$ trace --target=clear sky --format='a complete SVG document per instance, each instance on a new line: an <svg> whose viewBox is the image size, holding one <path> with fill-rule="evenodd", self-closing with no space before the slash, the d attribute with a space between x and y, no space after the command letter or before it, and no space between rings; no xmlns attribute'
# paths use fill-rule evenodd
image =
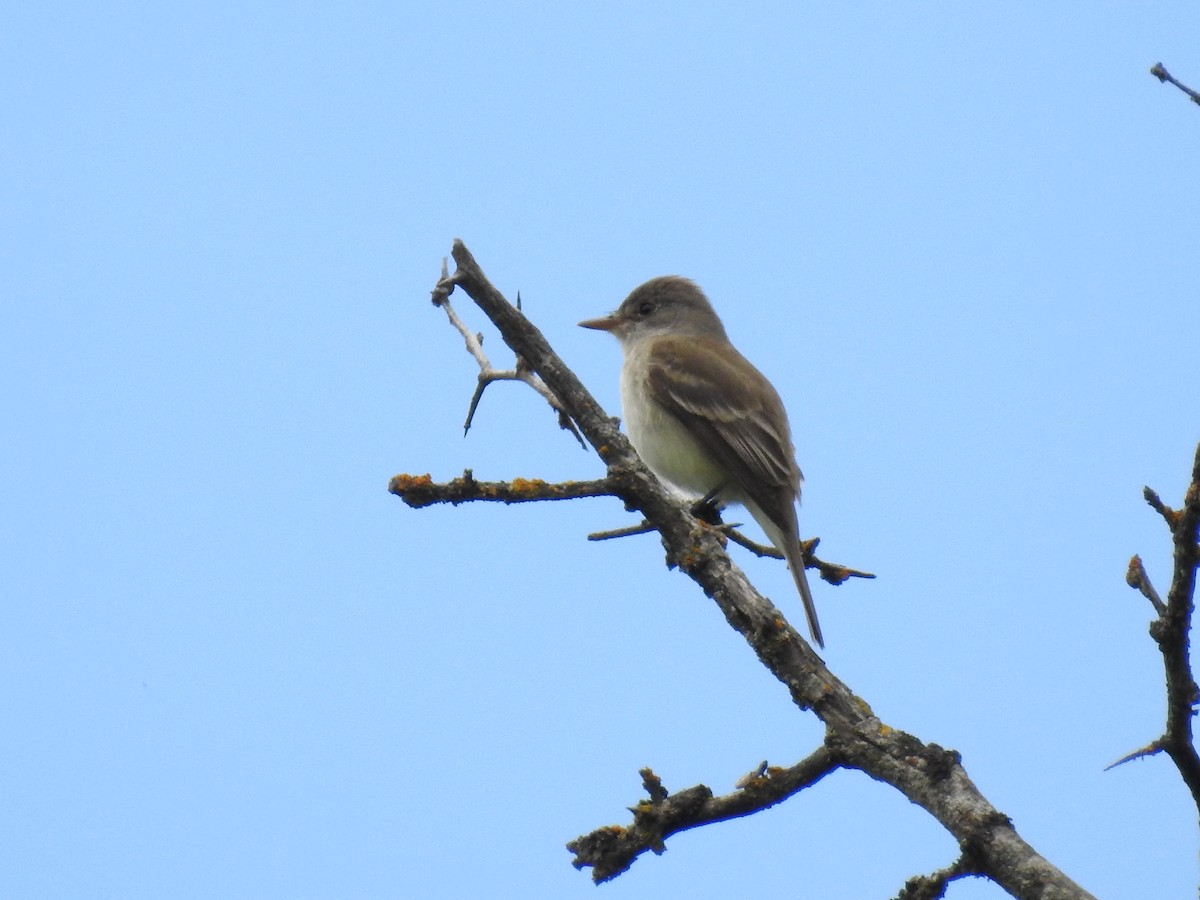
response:
<svg viewBox="0 0 1200 900"><path fill-rule="evenodd" d="M955 845L924 812L859 774L841 773L766 814L685 834L602 889L571 868L563 843L602 824L626 822L647 764L674 790L703 781L722 793L763 759L785 766L805 756L822 737L689 580L665 569L654 537L591 545L587 532L630 523L618 501L412 511L385 492L393 473L587 479L603 472L524 387L491 387L469 436L461 435L476 368L428 296L453 238L460 237L615 415L619 349L608 336L575 328L654 274L684 273L706 288L739 346L774 381L789 408L807 486L800 522L829 559L878 572L876 582L814 587L832 666L890 724L959 751L978 786L1048 858L1102 898L1193 897L1198 880L1196 811L1165 758L1101 769L1161 733L1164 702L1148 604L1122 583L1128 556L1139 551L1161 591L1168 585L1169 536L1140 496L1147 483L1178 505L1200 431L1197 365L1200 109L1147 73L1156 60L1200 88L1200 9L1193 3L599 3L229 4L8 4L0 15L0 221L3 526L0 555L0 897L55 898L890 897L908 876L952 862ZM797 624L800 608L783 565L735 555ZM479 313L458 298L498 365L510 359ZM950 889L952 900L1002 895L979 881Z"/></svg>

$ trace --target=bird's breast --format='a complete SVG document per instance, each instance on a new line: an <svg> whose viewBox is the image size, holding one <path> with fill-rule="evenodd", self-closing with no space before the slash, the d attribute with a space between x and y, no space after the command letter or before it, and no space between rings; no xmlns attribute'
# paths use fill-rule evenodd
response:
<svg viewBox="0 0 1200 900"><path fill-rule="evenodd" d="M634 366L626 365L622 368L621 391L624 422L628 436L643 461L656 475L692 497L698 498L730 481L728 474L680 421L650 396L643 377L639 377Z"/></svg>

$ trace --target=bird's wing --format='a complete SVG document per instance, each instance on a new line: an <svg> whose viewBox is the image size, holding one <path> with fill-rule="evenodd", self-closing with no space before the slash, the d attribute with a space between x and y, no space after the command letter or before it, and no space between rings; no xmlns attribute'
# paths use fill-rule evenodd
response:
<svg viewBox="0 0 1200 900"><path fill-rule="evenodd" d="M778 510L782 501L789 506L799 493L801 474L796 462L784 409L777 393L764 376L727 342L703 338L659 338L650 353L647 380L652 397L675 417L720 460L747 495L765 510Z"/></svg>

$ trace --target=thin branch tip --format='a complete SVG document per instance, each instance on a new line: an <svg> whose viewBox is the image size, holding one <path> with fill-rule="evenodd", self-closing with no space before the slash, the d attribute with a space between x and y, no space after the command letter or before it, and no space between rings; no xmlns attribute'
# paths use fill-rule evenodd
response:
<svg viewBox="0 0 1200 900"><path fill-rule="evenodd" d="M795 766L772 768L763 763L741 779L732 793L718 796L706 785L698 784L670 794L663 785L660 777L650 768L641 769L642 787L648 797L627 808L634 818L628 826L607 825L567 843L567 849L575 855L572 864L578 869L592 867L592 880L598 883L612 879L629 869L635 860L647 851L657 854L665 852L667 839L683 831L720 821L743 817L771 807L814 784L841 765L836 756L823 745Z"/></svg>
<svg viewBox="0 0 1200 900"><path fill-rule="evenodd" d="M1160 61L1153 65L1150 69L1150 73L1162 83L1170 83L1186 94L1194 103L1200 104L1200 92L1195 91L1178 80L1169 73Z"/></svg>
<svg viewBox="0 0 1200 900"><path fill-rule="evenodd" d="M1131 587L1139 591L1151 604L1158 616L1165 615L1167 608L1151 582L1146 572L1140 556L1135 554L1130 560L1126 574L1126 583Z"/></svg>
<svg viewBox="0 0 1200 900"><path fill-rule="evenodd" d="M1133 760L1140 759L1155 755L1163 751L1162 739L1160 738L1143 747L1129 753L1105 767L1103 771L1107 772Z"/></svg>
<svg viewBox="0 0 1200 900"><path fill-rule="evenodd" d="M587 444L572 418L567 414L559 400L518 353L511 370L499 370L493 366L483 348L484 336L481 332L473 332L459 316L448 300L455 286L460 284L465 276L460 256L475 265L463 246L463 253L454 256L460 267L451 275L446 274L447 264L443 258L442 277L432 291L433 304L444 309L451 325L463 338L467 351L475 360L480 369L476 386L472 395L464 425L464 437L469 432L486 387L493 381L512 380L524 382L545 399L555 413L560 428L571 433L585 450ZM462 244L456 239L456 249Z"/></svg>
<svg viewBox="0 0 1200 900"><path fill-rule="evenodd" d="M508 505L520 503L613 496L613 488L609 479L552 483L539 479L516 478L505 482L477 481L472 471L468 469L460 477L444 483L436 483L429 474L415 476L404 474L394 476L389 483L389 492L395 495L412 508L421 508L441 504L459 505L470 502L499 502Z"/></svg>
<svg viewBox="0 0 1200 900"><path fill-rule="evenodd" d="M1200 565L1200 547L1196 544L1200 533L1200 448L1198 444L1193 464L1190 485L1185 489L1182 507L1175 509L1167 506L1156 492L1147 486L1143 492L1144 499L1166 522L1171 533L1174 553L1172 577L1164 600L1152 586L1140 556L1132 556L1125 579L1151 601L1156 614L1148 629L1162 656L1166 685L1166 725L1162 736L1150 744L1125 756L1107 768L1111 769L1128 761L1163 752L1170 758L1191 794L1195 805L1200 809L1200 756L1195 747L1193 726L1199 690L1192 673L1190 638L1194 608L1197 569ZM1165 80L1178 83L1163 69Z"/></svg>

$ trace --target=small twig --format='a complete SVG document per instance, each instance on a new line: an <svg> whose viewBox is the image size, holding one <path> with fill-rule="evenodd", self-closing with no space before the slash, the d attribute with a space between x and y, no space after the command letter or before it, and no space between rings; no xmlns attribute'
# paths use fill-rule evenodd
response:
<svg viewBox="0 0 1200 900"><path fill-rule="evenodd" d="M702 521L716 528L734 543L750 551L761 558L785 559L784 555L772 545L758 543L735 529L741 528L741 523L724 524L721 517L722 507L718 500L719 488L692 504L691 513ZM805 560L808 568L817 568L822 579L833 585L839 585L852 577L875 579L875 574L821 561L813 554L820 541L820 537L802 541Z"/></svg>
<svg viewBox="0 0 1200 900"><path fill-rule="evenodd" d="M443 257L442 276L432 292L433 304L444 309L451 324L463 337L467 350L477 362L480 370L464 424L464 436L468 433L485 389L491 384L498 381L518 381L526 384L543 397L557 414L560 428L570 431L583 448L587 450L587 445L571 418L566 414L559 401L545 384L519 356L511 370L499 370L493 367L483 349L483 336L479 333L473 333L460 318L450 303L449 298L456 283L455 277L447 274L447 261Z"/></svg>
<svg viewBox="0 0 1200 900"><path fill-rule="evenodd" d="M951 882L967 877L978 876L982 874L970 855L964 852L954 863L929 875L915 876L908 880L897 896L896 900L938 900L944 896L947 888Z"/></svg>
<svg viewBox="0 0 1200 900"><path fill-rule="evenodd" d="M553 500L563 500L590 497L611 496L614 492L608 479L555 483L549 483L539 479L515 479L509 482L479 482L475 478L468 468L461 477L446 483L435 483L430 475L398 474L389 481L389 492L399 497L413 509L447 503L454 505L475 501L501 502L507 504Z"/></svg>
<svg viewBox="0 0 1200 900"><path fill-rule="evenodd" d="M841 565L827 562L817 557L814 552L821 539L817 537L802 542L804 547L804 554L807 567L817 569L821 580L835 586L840 585L852 578L873 579L877 577L875 574ZM784 559L783 555L775 547L758 543L735 531L728 531L730 540L761 557Z"/></svg>
<svg viewBox="0 0 1200 900"><path fill-rule="evenodd" d="M1200 92L1193 90L1177 80L1163 67L1162 63L1158 61L1150 70L1151 74L1158 78L1160 82L1169 83L1175 86L1188 95L1193 102L1200 104Z"/></svg>
<svg viewBox="0 0 1200 900"><path fill-rule="evenodd" d="M1145 747L1117 761L1109 769L1128 760L1163 752L1170 757L1192 795L1194 804L1200 809L1200 757L1194 744L1193 723L1200 692L1193 675L1190 657L1190 637L1194 607L1197 570L1200 564L1200 446L1196 447L1190 483L1185 492L1183 506L1177 510L1167 507L1156 492L1147 487L1143 492L1147 503L1160 514L1170 529L1174 548L1172 580L1164 603L1150 584L1139 557L1133 556L1126 577L1127 582L1150 600L1158 616L1151 622L1150 631L1162 654L1167 686L1167 714L1164 734Z"/></svg>
<svg viewBox="0 0 1200 900"><path fill-rule="evenodd" d="M1135 554L1131 559L1126 574L1126 583L1141 592L1144 597L1150 601L1157 614L1162 617L1166 612L1167 608L1149 579L1140 556Z"/></svg>
<svg viewBox="0 0 1200 900"><path fill-rule="evenodd" d="M768 545L757 542L736 530L738 526L732 524L721 527L732 542L761 558L785 559L783 554L772 545ZM818 537L809 542L803 542L806 555L806 559L810 558L810 544L814 547L820 542Z"/></svg>
<svg viewBox="0 0 1200 900"><path fill-rule="evenodd" d="M817 557L814 551L820 542L820 538L814 538L803 542L805 560L808 568L816 569L821 579L827 583L836 586L843 584L852 578L873 579L877 577L875 574L841 565L827 562ZM728 535L731 541L749 550L759 556L777 559L784 559L782 553L772 546L760 544L735 531L730 531Z"/></svg>
<svg viewBox="0 0 1200 900"><path fill-rule="evenodd" d="M1143 496L1146 502L1157 512L1163 517L1169 527L1174 528L1178 517L1178 512L1165 505L1159 496L1154 490L1147 486L1143 490Z"/></svg>
<svg viewBox="0 0 1200 900"><path fill-rule="evenodd" d="M597 542L655 532L655 527L644 519L640 524L621 528L589 533L586 540Z"/></svg>
<svg viewBox="0 0 1200 900"><path fill-rule="evenodd" d="M456 275L449 274L447 257L442 258L441 275L431 294L432 303L436 306L440 306L447 302L457 283Z"/></svg>
<svg viewBox="0 0 1200 900"><path fill-rule="evenodd" d="M1108 771L1133 760L1144 758L1155 755L1163 751L1163 747L1159 739L1145 746L1133 751L1122 757L1105 767L1104 771Z"/></svg>
<svg viewBox="0 0 1200 900"><path fill-rule="evenodd" d="M650 797L651 803L661 803L669 797L669 793L664 787L660 778L648 767L639 770L639 773L642 777L643 788Z"/></svg>
<svg viewBox="0 0 1200 900"><path fill-rule="evenodd" d="M587 497L620 496L612 479L551 483L538 479L515 479L510 482L478 482L470 469L463 476L446 483L435 483L430 475L398 474L389 481L389 491L399 497L410 507L421 508L441 503L459 504L474 501L502 502L507 504L551 500L577 499ZM820 542L819 537L804 542L805 556L810 568L817 569L822 580L836 586L852 578L874 579L874 574L821 560L813 552ZM733 525L719 525L712 528L736 543L763 557L782 559L783 555L773 548L755 542L736 531ZM643 519L641 523L623 528L588 534L588 540L600 541L648 533L656 530Z"/></svg>
<svg viewBox="0 0 1200 900"><path fill-rule="evenodd" d="M701 521L711 526L734 543L762 558L784 559L783 554L773 546L759 543L736 530L741 527L741 523L724 523L721 519L721 510L712 497L705 497L691 505L690 511ZM802 542L806 561L809 568L816 568L823 581L836 586L844 583L851 578L875 579L874 574L840 565L825 562L816 557L814 552L820 541L819 537ZM640 524L623 528L588 534L588 540L600 541L643 534L653 531L653 527L644 520Z"/></svg>
<svg viewBox="0 0 1200 900"><path fill-rule="evenodd" d="M639 856L648 850L657 854L665 852L665 840L674 834L714 822L742 817L773 806L818 781L842 765L830 748L822 746L804 760L789 768L761 766L756 772L756 777L743 777L734 793L715 797L710 788L701 784L670 794L650 768L639 771L649 798L629 808L635 818L629 826L606 826L568 842L567 849L576 855L572 862L577 869L592 867L592 881L599 883L615 877L628 869Z"/></svg>

